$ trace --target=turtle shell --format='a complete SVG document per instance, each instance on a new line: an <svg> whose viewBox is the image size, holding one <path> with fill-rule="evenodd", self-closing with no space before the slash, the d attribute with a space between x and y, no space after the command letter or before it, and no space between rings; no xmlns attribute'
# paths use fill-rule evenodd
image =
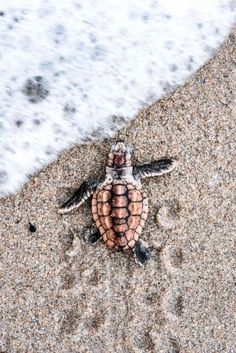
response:
<svg viewBox="0 0 236 353"><path fill-rule="evenodd" d="M124 179L117 179L110 182L105 183L97 189L93 196L92 203L92 212L94 220L108 248L113 248L125 250L133 249L140 235L146 219L148 211L148 201L145 192L142 192L139 186L136 182L130 182Z"/></svg>

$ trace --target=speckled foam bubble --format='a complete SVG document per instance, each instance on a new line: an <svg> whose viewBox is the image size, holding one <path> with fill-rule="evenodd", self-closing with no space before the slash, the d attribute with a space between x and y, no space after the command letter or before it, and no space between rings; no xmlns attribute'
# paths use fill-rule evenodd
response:
<svg viewBox="0 0 236 353"><path fill-rule="evenodd" d="M194 72L210 58L229 32L234 22L236 11L235 2L231 0L155 0L69 0L65 1L47 0L0 0L0 70L1 74L0 87L1 102L0 117L0 196L16 191L27 180L28 176L54 160L62 150L90 138L112 136L113 132L128 120L134 118L140 108L155 101L178 85L183 84L190 76Z"/></svg>

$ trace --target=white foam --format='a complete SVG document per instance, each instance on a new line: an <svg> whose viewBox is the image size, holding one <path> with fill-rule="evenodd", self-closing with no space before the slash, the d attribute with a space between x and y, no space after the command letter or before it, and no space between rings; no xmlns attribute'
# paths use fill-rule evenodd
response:
<svg viewBox="0 0 236 353"><path fill-rule="evenodd" d="M158 0L87 0L81 1L35 0L1 0L0 9L0 70L1 74L0 87L1 102L0 121L0 195L15 191L27 180L27 176L53 160L62 150L82 141L87 137L111 136L115 128L121 125L120 121L114 121L114 116L121 116L128 120L134 118L140 108L155 101L168 91L181 84L207 60L229 32L234 20L236 10L231 0ZM27 96L25 87L26 81L35 76L41 76L45 85L41 100L32 103L32 96Z"/></svg>

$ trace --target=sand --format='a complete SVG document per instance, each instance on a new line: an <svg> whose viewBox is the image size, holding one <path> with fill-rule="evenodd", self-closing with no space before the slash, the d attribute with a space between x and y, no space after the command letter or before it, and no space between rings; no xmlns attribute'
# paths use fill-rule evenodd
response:
<svg viewBox="0 0 236 353"><path fill-rule="evenodd" d="M156 352L161 353L233 353L235 349L234 297L235 293L234 280L235 259L233 249L235 234L235 207L233 202L234 184L235 123L236 111L236 40L234 31L213 59L198 72L187 84L153 105L142 110L136 120L117 133L114 139L101 142L76 146L59 157L57 161L30 178L29 182L15 195L1 200L1 294L0 351L6 353L26 352L97 353L103 352L132 353ZM88 201L76 212L62 216L57 214L57 206L69 187L76 187L83 180L104 176L106 156L113 140L123 139L134 147L136 164L166 156L177 158L180 166L170 174L159 178L147 179L142 183L149 196L150 213L141 238L153 248L152 257L144 268L137 266L132 256L110 251L101 243L92 246L84 239L92 220Z"/></svg>

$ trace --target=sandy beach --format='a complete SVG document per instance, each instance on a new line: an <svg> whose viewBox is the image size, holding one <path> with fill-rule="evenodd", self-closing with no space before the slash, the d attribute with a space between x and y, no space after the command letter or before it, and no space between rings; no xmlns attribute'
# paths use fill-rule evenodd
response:
<svg viewBox="0 0 236 353"><path fill-rule="evenodd" d="M16 194L1 200L0 210L1 230L0 353L54 352L103 353L233 353L235 349L235 327L234 314L235 288L233 278L235 271L235 256L233 249L235 236L234 173L236 98L236 32L234 30L212 60L195 74L186 84L156 103L142 110L137 119L118 132L113 139L76 146L60 155L57 161L31 177L29 182ZM89 201L76 211L62 216L57 213L58 205L71 188L77 187L83 180L103 177L107 157L111 144L120 139L124 140L134 148L134 163L141 163L167 156L177 159L180 163L172 173L161 177L143 180L143 186L149 197L149 215L141 238L153 249L151 259L144 268L138 266L131 255L109 251L101 242L93 246L83 239L92 223Z"/></svg>

